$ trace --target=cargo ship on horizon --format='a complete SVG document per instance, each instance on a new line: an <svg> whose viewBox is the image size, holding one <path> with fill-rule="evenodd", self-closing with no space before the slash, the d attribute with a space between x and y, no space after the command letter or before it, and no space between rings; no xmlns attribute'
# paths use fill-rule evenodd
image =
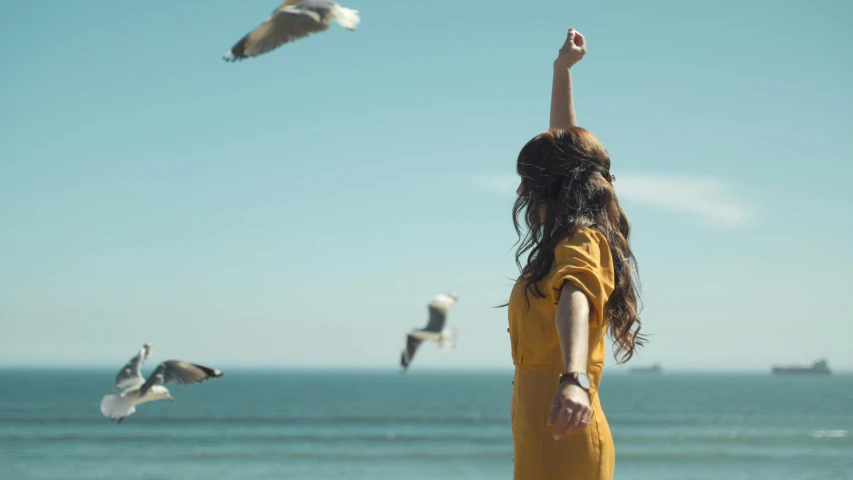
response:
<svg viewBox="0 0 853 480"><path fill-rule="evenodd" d="M823 375L827 375L831 374L831 370L829 369L827 359L822 359L815 362L810 366L772 366L772 374L800 374Z"/></svg>
<svg viewBox="0 0 853 480"><path fill-rule="evenodd" d="M662 372L662 368L661 368L660 364L654 364L654 365L643 367L634 367L629 370L631 374L658 374Z"/></svg>

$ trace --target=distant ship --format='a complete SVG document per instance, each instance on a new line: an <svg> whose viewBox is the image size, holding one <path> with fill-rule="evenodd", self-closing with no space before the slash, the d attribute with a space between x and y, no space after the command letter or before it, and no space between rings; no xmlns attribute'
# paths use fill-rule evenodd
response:
<svg viewBox="0 0 853 480"><path fill-rule="evenodd" d="M630 369L630 373L639 374L657 374L662 372L662 367L658 364L646 367L634 367Z"/></svg>
<svg viewBox="0 0 853 480"><path fill-rule="evenodd" d="M822 359L815 362L810 366L772 366L772 374L802 374L823 375L827 375L831 373L830 369L829 369L827 360Z"/></svg>

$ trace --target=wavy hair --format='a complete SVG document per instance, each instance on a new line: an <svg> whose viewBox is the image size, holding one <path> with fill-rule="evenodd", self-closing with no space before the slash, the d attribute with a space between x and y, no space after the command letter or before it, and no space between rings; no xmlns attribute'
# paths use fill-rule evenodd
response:
<svg viewBox="0 0 853 480"><path fill-rule="evenodd" d="M564 129L553 129L536 136L521 149L517 162L517 172L521 178L520 192L513 208L513 222L518 238L515 259L525 285L527 302L531 294L541 298L545 296L538 284L551 270L555 256L555 249L560 241L575 234L583 228L594 228L605 236L613 258L615 281L614 289L607 302L605 315L610 319L610 335L614 343L614 355L619 363L627 362L647 340L639 333L642 323L639 317L639 280L636 260L629 245L630 225L613 189L609 155L601 143L587 130L575 126ZM526 253L526 262L522 266L522 258Z"/></svg>

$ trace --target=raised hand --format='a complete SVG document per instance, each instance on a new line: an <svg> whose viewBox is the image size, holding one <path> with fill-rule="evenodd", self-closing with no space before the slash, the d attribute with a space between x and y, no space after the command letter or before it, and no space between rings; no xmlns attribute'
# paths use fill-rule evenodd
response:
<svg viewBox="0 0 853 480"><path fill-rule="evenodd" d="M559 51L557 60L554 62L561 67L570 68L585 57L587 50L586 38L579 32L570 27L566 40Z"/></svg>

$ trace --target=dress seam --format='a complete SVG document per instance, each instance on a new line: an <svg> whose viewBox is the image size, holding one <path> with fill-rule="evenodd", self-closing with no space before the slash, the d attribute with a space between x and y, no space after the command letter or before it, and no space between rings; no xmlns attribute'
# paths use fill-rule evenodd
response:
<svg viewBox="0 0 853 480"><path fill-rule="evenodd" d="M546 435L548 435L548 419L545 419L545 423L546 427L542 429L542 434L539 440L540 444L539 446L540 454L540 458L538 464L537 473L541 476L544 471L544 460L546 447Z"/></svg>
<svg viewBox="0 0 853 480"><path fill-rule="evenodd" d="M593 406L593 412L595 419L595 428L596 438L594 444L598 448L597 455L597 461L598 467L596 476L596 480L601 480L601 472L603 467L602 462L602 442L600 428L600 424L596 409ZM596 392L596 398L593 400L598 400L597 394Z"/></svg>

